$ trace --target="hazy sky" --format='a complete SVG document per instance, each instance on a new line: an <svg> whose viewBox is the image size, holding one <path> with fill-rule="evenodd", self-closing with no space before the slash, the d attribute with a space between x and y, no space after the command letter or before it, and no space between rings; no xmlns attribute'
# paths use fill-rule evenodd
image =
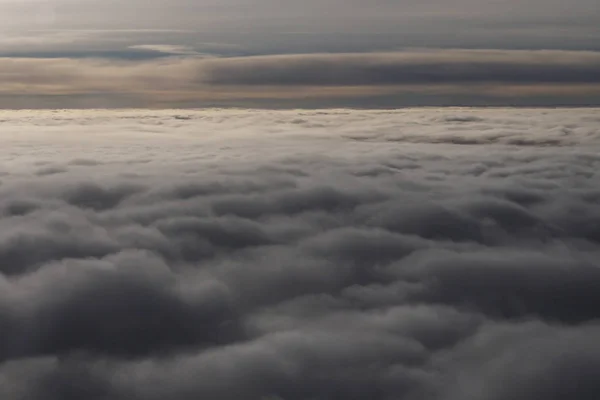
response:
<svg viewBox="0 0 600 400"><path fill-rule="evenodd" d="M430 104L600 104L600 80L597 72L600 46L600 7L597 0L532 0L526 1L504 0L370 0L309 0L300 2L267 0L103 0L0 0L0 107L177 106L228 105L283 106L349 105L358 107ZM425 73L418 74L424 61L414 61L415 53L428 49ZM504 50L491 62L487 52L469 52L465 49ZM535 50L554 50L551 56ZM318 62L312 53L324 53Z"/></svg>

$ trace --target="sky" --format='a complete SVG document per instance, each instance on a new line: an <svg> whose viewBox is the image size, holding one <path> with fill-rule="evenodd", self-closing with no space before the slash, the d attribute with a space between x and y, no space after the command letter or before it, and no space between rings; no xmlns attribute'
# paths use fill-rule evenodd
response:
<svg viewBox="0 0 600 400"><path fill-rule="evenodd" d="M7 400L207 400L597 400L600 392L600 108L443 108L386 110L245 110L0 110L0 398Z"/></svg>
<svg viewBox="0 0 600 400"><path fill-rule="evenodd" d="M600 8L595 0L575 0L568 2L553 0L370 0L309 0L301 2L269 0L25 0L0 0L0 108L165 108L228 107L289 108L340 107L371 108L427 105L550 106L600 105Z"/></svg>

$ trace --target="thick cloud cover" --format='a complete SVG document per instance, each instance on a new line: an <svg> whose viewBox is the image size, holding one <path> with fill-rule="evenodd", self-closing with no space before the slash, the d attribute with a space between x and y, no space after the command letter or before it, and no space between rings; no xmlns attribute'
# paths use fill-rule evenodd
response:
<svg viewBox="0 0 600 400"><path fill-rule="evenodd" d="M111 111L1 112L0 182L0 396L4 399L198 399L303 400L316 399L503 400L596 399L600 393L596 376L600 363L600 175L600 109L467 109L449 108L388 111Z"/></svg>

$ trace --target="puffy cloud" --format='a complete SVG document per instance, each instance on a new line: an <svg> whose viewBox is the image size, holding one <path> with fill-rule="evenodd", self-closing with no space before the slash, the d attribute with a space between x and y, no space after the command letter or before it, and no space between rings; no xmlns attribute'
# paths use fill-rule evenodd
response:
<svg viewBox="0 0 600 400"><path fill-rule="evenodd" d="M7 399L188 399L205 398L266 400L350 399L471 400L594 398L600 393L595 376L599 363L600 255L598 174L600 135L596 109L444 109L293 111L219 110L1 112L3 127L0 179L0 396Z"/></svg>
<svg viewBox="0 0 600 400"><path fill-rule="evenodd" d="M484 329L461 345L448 358L442 357L441 364L459 362L465 367L449 376L450 384L444 398L458 399L557 399L573 396L583 399L593 399L600 389L590 373L598 366L598 347L594 342L594 337L598 332L598 327L594 324L581 326L577 328L546 326L530 321L519 326L507 325Z"/></svg>

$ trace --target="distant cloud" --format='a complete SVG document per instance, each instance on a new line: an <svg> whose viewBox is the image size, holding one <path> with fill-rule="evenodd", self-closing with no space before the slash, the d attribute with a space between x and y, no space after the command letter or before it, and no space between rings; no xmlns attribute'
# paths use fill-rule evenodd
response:
<svg viewBox="0 0 600 400"><path fill-rule="evenodd" d="M211 55L207 54L201 53L188 46L176 45L167 45L164 44L160 45L137 45L129 46L129 49L150 51L175 55L187 55L211 57Z"/></svg>
<svg viewBox="0 0 600 400"><path fill-rule="evenodd" d="M453 94L468 97L485 96L504 100L509 105L514 99L551 97L568 99L583 96L595 104L600 93L600 52L548 51L438 50L359 54L313 54L280 56L208 57L185 46L143 45L134 48L173 54L179 57L141 61L120 61L112 59L30 58L0 58L0 71L11 79L0 83L0 93L7 95L54 96L85 95L123 95L136 97L138 104L175 104L179 102L210 101L231 101L247 99L316 99L355 98L402 94L433 97Z"/></svg>
<svg viewBox="0 0 600 400"><path fill-rule="evenodd" d="M214 84L265 85L317 85L350 86L356 85L457 84L486 83L523 84L600 83L600 53L593 52L450 50L434 51L413 51L377 54L302 55L250 57L217 60L207 64L207 81Z"/></svg>
<svg viewBox="0 0 600 400"><path fill-rule="evenodd" d="M598 49L600 17L596 0L573 0L568 3L556 0L531 0L526 2L461 0L430 0L426 1L404 0L372 0L369 4L355 0L306 0L301 2L266 0L172 0L168 3L155 0L124 0L120 1L88 0L81 2L70 0L1 0L0 7L4 31L25 33L32 30L71 30L99 32L120 32L100 40L85 40L86 44L99 45L112 51L122 48L122 39L134 31L143 32L143 40L126 44L171 43L189 45L202 41L239 43L257 53L340 52L386 50L407 46L524 49ZM49 42L45 44L47 52L64 52L75 47L71 42ZM178 36L182 41L172 41L172 31L191 31ZM39 32L33 35L44 40L47 34ZM34 42L27 46L39 47Z"/></svg>

